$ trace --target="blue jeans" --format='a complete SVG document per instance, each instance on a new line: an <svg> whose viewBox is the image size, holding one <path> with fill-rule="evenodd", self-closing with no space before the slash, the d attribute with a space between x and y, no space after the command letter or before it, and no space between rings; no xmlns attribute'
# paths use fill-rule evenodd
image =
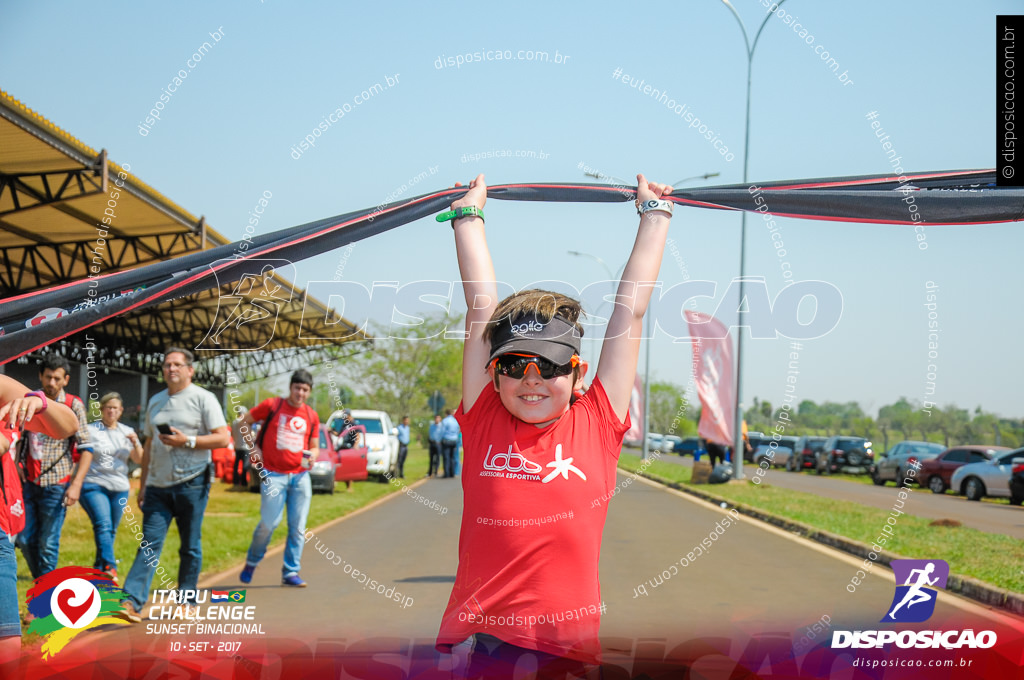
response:
<svg viewBox="0 0 1024 680"><path fill-rule="evenodd" d="M92 522L96 549L96 557L93 566L97 570L116 569L116 562L114 554L114 541L117 529L123 515L121 500L128 498L129 491L113 491L93 482L87 482L82 485L79 501Z"/></svg>
<svg viewBox="0 0 1024 680"><path fill-rule="evenodd" d="M455 472L454 465L458 447L457 441L443 441L441 442L442 459L444 470L444 477L455 477Z"/></svg>
<svg viewBox="0 0 1024 680"><path fill-rule="evenodd" d="M179 553L178 589L196 589L202 563L201 526L211 487L204 473L192 479L166 488L147 486L142 507L144 536L123 586L128 600L140 611L147 600L154 575L160 573L167 579L158 563L172 518L177 526L181 542Z"/></svg>
<svg viewBox="0 0 1024 680"><path fill-rule="evenodd" d="M288 534L284 557L282 573L284 577L298 574L301 567L301 555L305 542L306 520L308 516L312 494L311 484L308 472L289 474L276 473L268 470L268 475L261 485L261 519L254 531L251 545L246 558L246 565L256 567L264 556L274 530L280 524L286 507L288 518Z"/></svg>
<svg viewBox="0 0 1024 680"><path fill-rule="evenodd" d="M57 568L59 556L59 543L66 510L62 500L68 484L58 484L42 487L27 481L23 486L23 495L26 508L24 530L18 535L17 545L21 548L33 578L37 578Z"/></svg>
<svg viewBox="0 0 1024 680"><path fill-rule="evenodd" d="M441 446L440 442L431 441L429 445L429 463L428 476L434 476L440 468Z"/></svg>
<svg viewBox="0 0 1024 680"><path fill-rule="evenodd" d="M16 555L14 546L6 533L0 530L0 638L15 636L21 636L21 628L16 574L17 570Z"/></svg>

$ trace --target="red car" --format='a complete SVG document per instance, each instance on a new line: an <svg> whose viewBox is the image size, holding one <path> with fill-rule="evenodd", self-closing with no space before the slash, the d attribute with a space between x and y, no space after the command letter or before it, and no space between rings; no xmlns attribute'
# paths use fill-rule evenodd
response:
<svg viewBox="0 0 1024 680"><path fill-rule="evenodd" d="M366 480L368 476L367 469L367 448L352 448L336 450L336 438L326 424L320 424L319 454L310 471L310 478L313 490L334 493L335 482Z"/></svg>
<svg viewBox="0 0 1024 680"><path fill-rule="evenodd" d="M964 445L950 448L933 458L924 460L916 476L917 481L922 487L927 486L933 493L942 494L950 487L951 476L956 469L968 463L983 462L990 459L997 453L1009 450L1006 446Z"/></svg>
<svg viewBox="0 0 1024 680"><path fill-rule="evenodd" d="M336 482L367 480L367 448L352 448L335 451L335 438L326 424L321 424L319 430L319 453L309 474L313 492L320 491L333 494ZM260 476L250 469L248 487L250 492L260 492Z"/></svg>

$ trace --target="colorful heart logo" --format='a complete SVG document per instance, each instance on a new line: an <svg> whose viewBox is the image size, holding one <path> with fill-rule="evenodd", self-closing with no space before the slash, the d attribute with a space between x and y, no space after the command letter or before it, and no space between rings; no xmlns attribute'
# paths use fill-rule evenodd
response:
<svg viewBox="0 0 1024 680"><path fill-rule="evenodd" d="M60 610L69 620L74 626L80 619L88 613L96 597L96 591L92 589L85 603L80 605L72 605L70 601L77 595L74 591L69 589L61 591L57 594L57 603Z"/></svg>
<svg viewBox="0 0 1024 680"><path fill-rule="evenodd" d="M74 577L62 581L54 590L50 599L50 607L53 615L60 624L68 628L83 628L89 625L98 615L102 606L102 598L95 585L86 579Z"/></svg>

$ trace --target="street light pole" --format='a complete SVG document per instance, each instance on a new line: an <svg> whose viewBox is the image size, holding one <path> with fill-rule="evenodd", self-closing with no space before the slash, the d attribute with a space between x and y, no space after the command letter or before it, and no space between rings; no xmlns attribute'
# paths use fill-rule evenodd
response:
<svg viewBox="0 0 1024 680"><path fill-rule="evenodd" d="M641 457L642 461L646 461L648 456L649 437L650 429L650 351L653 340L654 329L653 314L654 296L653 291L649 302L646 316L647 336L645 340L645 345L644 400L643 421L644 419L643 432L642 453Z"/></svg>
<svg viewBox="0 0 1024 680"><path fill-rule="evenodd" d="M736 387L733 456L734 479L743 479L742 412L742 353L744 334L744 326L738 322L737 327L736 362ZM753 43L750 42L744 25L738 13L729 0L722 0L732 13L740 27L747 50L747 71L743 183L748 182L748 173L750 117L750 101L753 57L757 42L767 23L771 18L773 13L769 13L762 22L755 36ZM744 210L741 216L740 258L739 267L740 276L739 295L740 310L745 302L744 282L745 274L745 240L747 215L748 211ZM787 0L780 0L774 7L779 8ZM743 312L738 310L741 320Z"/></svg>

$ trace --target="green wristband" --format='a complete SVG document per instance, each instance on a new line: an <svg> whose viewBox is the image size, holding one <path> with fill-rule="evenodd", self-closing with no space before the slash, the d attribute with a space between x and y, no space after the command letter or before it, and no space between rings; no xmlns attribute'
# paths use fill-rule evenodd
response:
<svg viewBox="0 0 1024 680"><path fill-rule="evenodd" d="M484 221L484 214L482 210L474 206L462 207L442 213L436 216L436 221L441 222L451 220L454 229L454 220L462 217L475 216Z"/></svg>

